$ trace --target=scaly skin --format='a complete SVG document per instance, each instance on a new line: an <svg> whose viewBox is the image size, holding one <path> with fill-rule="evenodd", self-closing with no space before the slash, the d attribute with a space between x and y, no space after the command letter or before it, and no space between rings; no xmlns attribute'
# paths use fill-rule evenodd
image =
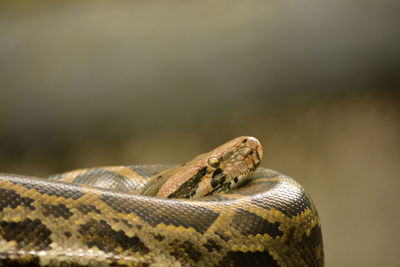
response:
<svg viewBox="0 0 400 267"><path fill-rule="evenodd" d="M83 266L249 266L323 266L323 250L320 224L317 211L309 196L299 184L292 179L274 171L261 168L249 179L248 174L254 171L262 157L261 146L255 138L240 137L208 153L199 156L184 165L167 170L167 166L117 166L83 169L57 175L45 179L20 175L0 174L0 265ZM151 192L159 197L133 194L133 192ZM195 197L199 199L176 199L160 198L177 196L185 198ZM182 184L193 185L188 189L183 189ZM163 177L168 177L174 181L172 186L168 184L170 180ZM201 186L192 180L209 185ZM220 192L229 188L233 189L225 193ZM235 184L242 185L233 190ZM207 196L199 197L199 192Z"/></svg>

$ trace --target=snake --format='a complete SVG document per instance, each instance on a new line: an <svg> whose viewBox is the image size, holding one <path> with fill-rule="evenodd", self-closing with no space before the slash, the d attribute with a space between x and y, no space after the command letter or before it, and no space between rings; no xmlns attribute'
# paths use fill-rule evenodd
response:
<svg viewBox="0 0 400 267"><path fill-rule="evenodd" d="M0 173L0 266L324 266L324 255L320 220L315 206L310 196L300 184L290 177L270 169L259 167L263 154L262 146L256 138L249 136L241 136L226 143L185 163L177 165L131 165L96 167L75 170L44 177L38 177L15 174Z"/></svg>

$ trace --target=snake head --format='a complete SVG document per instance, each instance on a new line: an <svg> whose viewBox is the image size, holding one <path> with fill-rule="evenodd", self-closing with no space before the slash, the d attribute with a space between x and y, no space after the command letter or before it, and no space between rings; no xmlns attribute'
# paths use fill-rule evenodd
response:
<svg viewBox="0 0 400 267"><path fill-rule="evenodd" d="M244 183L255 171L260 164L263 152L261 144L255 137L243 136L234 139L222 145L207 153L201 154L190 161L156 175L143 192L144 195L152 195L165 198L190 198L194 199L213 194L228 191L237 187Z"/></svg>

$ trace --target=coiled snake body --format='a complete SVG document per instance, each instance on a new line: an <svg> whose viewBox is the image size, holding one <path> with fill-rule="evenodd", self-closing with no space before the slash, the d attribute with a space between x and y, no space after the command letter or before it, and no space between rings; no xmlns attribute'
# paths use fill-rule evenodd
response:
<svg viewBox="0 0 400 267"><path fill-rule="evenodd" d="M0 265L74 266L323 266L323 250L320 223L316 209L309 196L299 184L292 179L275 171L261 168L256 171L262 156L261 144L253 137L239 137L184 164L172 168L164 165L138 166L118 166L83 169L52 176L45 179L20 175L0 174Z"/></svg>

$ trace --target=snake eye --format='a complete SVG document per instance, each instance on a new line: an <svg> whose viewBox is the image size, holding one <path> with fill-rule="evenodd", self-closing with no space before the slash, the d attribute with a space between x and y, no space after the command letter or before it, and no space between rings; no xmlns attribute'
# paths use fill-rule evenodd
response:
<svg viewBox="0 0 400 267"><path fill-rule="evenodd" d="M214 157L212 157L208 159L208 165L209 165L214 168L217 168L218 167L220 163L218 159Z"/></svg>

